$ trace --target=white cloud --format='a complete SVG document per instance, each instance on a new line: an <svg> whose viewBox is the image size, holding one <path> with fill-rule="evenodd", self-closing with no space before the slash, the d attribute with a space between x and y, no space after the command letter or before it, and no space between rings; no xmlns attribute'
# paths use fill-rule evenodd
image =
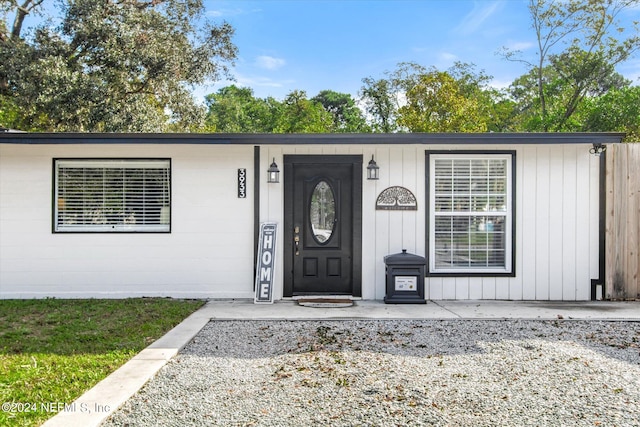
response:
<svg viewBox="0 0 640 427"><path fill-rule="evenodd" d="M286 64L285 60L281 58L277 58L265 55L257 56L255 63L258 67L269 70L276 70L282 67Z"/></svg>
<svg viewBox="0 0 640 427"><path fill-rule="evenodd" d="M238 9L230 10L232 9L218 9L214 10L207 10L206 12L206 16L208 17L215 18L219 18L231 16L234 16L242 14L242 10Z"/></svg>
<svg viewBox="0 0 640 427"><path fill-rule="evenodd" d="M255 13L261 12L261 9L257 9L247 10L239 8L232 9L208 9L205 13L207 17L212 18L224 18Z"/></svg>
<svg viewBox="0 0 640 427"><path fill-rule="evenodd" d="M533 47L534 43L530 42L526 42L510 41L504 47L512 51L524 51L529 49Z"/></svg>
<svg viewBox="0 0 640 427"><path fill-rule="evenodd" d="M481 2L474 2L473 10L466 15L462 20L459 25L455 27L454 31L461 34L466 35L472 34L480 28L486 20L490 18L495 13L504 6L500 2L496 1L487 2L483 1Z"/></svg>
<svg viewBox="0 0 640 427"><path fill-rule="evenodd" d="M439 58L440 62L452 63L458 60L458 56L452 53L448 52L443 52L439 54Z"/></svg>

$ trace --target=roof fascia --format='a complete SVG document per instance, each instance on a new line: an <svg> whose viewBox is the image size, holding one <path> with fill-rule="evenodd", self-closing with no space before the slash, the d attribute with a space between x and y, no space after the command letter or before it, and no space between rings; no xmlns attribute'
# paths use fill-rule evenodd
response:
<svg viewBox="0 0 640 427"><path fill-rule="evenodd" d="M407 133L385 134L370 133L364 134L209 134L127 133L18 133L6 132L0 134L0 143L27 144L199 144L222 145L270 145L329 144L344 145L379 144L460 145L513 144L602 144L621 143L625 133L463 133Z"/></svg>

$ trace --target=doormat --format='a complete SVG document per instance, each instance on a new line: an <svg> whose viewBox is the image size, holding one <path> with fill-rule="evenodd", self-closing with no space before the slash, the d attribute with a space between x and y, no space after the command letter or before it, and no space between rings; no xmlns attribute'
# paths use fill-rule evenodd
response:
<svg viewBox="0 0 640 427"><path fill-rule="evenodd" d="M307 307L324 308L337 308L348 307L353 306L353 301L349 299L339 298L311 298L307 299L298 299L297 302L299 305Z"/></svg>

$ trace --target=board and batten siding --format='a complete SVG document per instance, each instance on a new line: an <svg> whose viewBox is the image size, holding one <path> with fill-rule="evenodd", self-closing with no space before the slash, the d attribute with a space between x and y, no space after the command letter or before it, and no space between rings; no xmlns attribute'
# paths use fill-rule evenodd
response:
<svg viewBox="0 0 640 427"><path fill-rule="evenodd" d="M425 282L426 298L435 300L458 299L537 300L590 300L592 279L598 278L599 270L598 242L599 180L599 159L589 153L590 145L497 145L493 146L407 145L342 145L320 146L309 145L263 146L261 170L265 172L274 157L278 165L283 165L283 156L289 154L357 154L363 156L363 284L363 299L382 299L385 294L385 273L384 256L405 250L426 257L428 200L426 200L425 152L447 150L453 153L459 150L514 150L516 154L515 179L515 277L426 277ZM402 186L412 191L418 201L418 211L375 211L375 202L379 193L390 186ZM261 195L261 221L283 221L281 185L285 177L281 176L281 184L266 184L266 189ZM366 179L366 166L373 154L380 169L380 180L371 182ZM276 281L279 287L282 282L282 259L279 259ZM275 295L283 295L280 287Z"/></svg>
<svg viewBox="0 0 640 427"><path fill-rule="evenodd" d="M251 298L253 294L253 194L251 188L246 199L237 198L237 168L246 168L249 182L253 182L253 146L123 144L23 145L1 144L0 149L0 298L32 298L52 296L65 298L159 296L202 298ZM54 158L171 158L171 233L52 233L52 170Z"/></svg>
<svg viewBox="0 0 640 427"><path fill-rule="evenodd" d="M237 198L237 168L247 168L247 182L253 183L254 147L250 145L148 144L0 144L0 298L162 296L216 298L253 298L254 230L253 186L249 185L247 199ZM426 197L426 151L463 150L515 150L515 277L426 277L427 299L590 300L591 281L599 275L599 159L589 153L590 144L550 145L426 145L394 144L390 144L268 145L260 146L260 221L275 221L283 225L284 154L346 154L363 156L362 298L381 300L385 295L385 256L403 251L426 256L428 201ZM171 233L146 234L86 233L52 233L52 170L54 158L171 158L172 195ZM417 197L418 211L375 211L376 196L390 186L404 186ZM283 226L279 228L274 295L277 300L282 297L283 245ZM266 171L274 157L282 172L279 184L266 184ZM380 169L380 181L367 181L365 167L373 154Z"/></svg>

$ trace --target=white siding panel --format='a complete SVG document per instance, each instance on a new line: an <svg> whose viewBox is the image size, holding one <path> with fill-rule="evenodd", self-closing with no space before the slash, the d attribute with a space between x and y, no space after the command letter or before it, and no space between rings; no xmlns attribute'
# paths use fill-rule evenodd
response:
<svg viewBox="0 0 640 427"><path fill-rule="evenodd" d="M399 228L392 225L393 217L391 211L379 211L375 210L375 205L378 195L386 188L393 184L393 180L395 179L392 158L396 157L396 163L400 157L402 152L394 152L393 147L387 146L387 147L376 149L376 162L380 168L380 179L375 182L376 191L371 205L364 207L364 213L367 209L371 209L375 216L375 237L376 245L374 262L379 261L383 261L380 270L383 274L377 277L376 288L376 298L383 298L386 293L386 278L384 266L384 257L391 254L398 252L397 246L401 245L399 236L392 237L394 230ZM364 167L368 164L368 160L363 159ZM400 168L401 164L396 164L395 167Z"/></svg>
<svg viewBox="0 0 640 427"><path fill-rule="evenodd" d="M147 145L115 145L0 146L0 297L67 296L113 296L160 295L229 298L251 298L253 294L253 146ZM568 146L544 145L481 147L488 150L516 149L515 277L426 277L426 296L431 299L465 299L584 300L590 298L590 279L598 276L598 158L588 154L589 144ZM384 256L405 250L425 257L426 245L425 217L428 209L425 185L425 150L452 149L448 146L404 146L390 145L301 145L265 146L261 147L260 194L261 221L274 221L279 223L279 245L274 294L277 299L282 297L283 197L284 179L283 156L287 154L361 154L363 158L363 299L382 299L385 294ZM52 234L51 229L52 189L52 159L67 157L125 157L166 157L172 159L172 232L168 234ZM418 199L418 211L375 211L375 200L381 191L396 184L409 189ZM237 199L237 168L247 168L249 185L247 199ZM373 153L380 168L380 181L366 181L366 166ZM266 171L274 157L281 171L280 184L266 184ZM479 146L458 146L459 150L477 150Z"/></svg>
<svg viewBox="0 0 640 427"><path fill-rule="evenodd" d="M576 267L576 289L575 296L576 300L588 300L591 296L591 278L598 277L598 249L599 245L598 232L599 202L599 172L597 167L591 172L591 161L597 166L598 157L588 154L586 147L578 147L576 154L576 235L575 239ZM595 274L591 277L592 253L595 254ZM594 217L596 225L592 228L591 224ZM591 186L591 182L596 182L595 188Z"/></svg>
<svg viewBox="0 0 640 427"><path fill-rule="evenodd" d="M365 212L372 211L377 195L376 188L377 181L367 181L366 176L366 166L371 158L372 153L377 159L378 157L375 147L364 148L363 159L363 194L362 253L363 259L362 282L363 299L383 299L385 291L384 286L385 267L382 258L378 258L377 247L377 236L375 231L377 228L377 215L366 215ZM349 154L359 154L358 150L361 147L353 147L349 150ZM369 268L363 266L370 266Z"/></svg>
<svg viewBox="0 0 640 427"><path fill-rule="evenodd" d="M577 249L576 244L576 237L578 226L584 224L578 224L577 209L577 179L576 175L577 171L577 150L575 146L565 146L563 152L564 167L563 184L562 225L562 300L576 300L576 253Z"/></svg>
<svg viewBox="0 0 640 427"><path fill-rule="evenodd" d="M564 161L564 154L561 147L554 147L551 152L550 159L549 179L550 183L549 188L549 245L548 249L549 275L549 300L562 300L563 290L562 282L563 278L563 228L564 224L563 217L564 175L563 171Z"/></svg>
<svg viewBox="0 0 640 427"><path fill-rule="evenodd" d="M455 288L456 286L455 298L465 300L470 299L470 277L455 277Z"/></svg>
<svg viewBox="0 0 640 427"><path fill-rule="evenodd" d="M480 281L476 279L471 279L469 284L469 293L468 298L472 300L479 300L483 299L483 286L482 281Z"/></svg>
<svg viewBox="0 0 640 427"><path fill-rule="evenodd" d="M513 299L510 294L510 286L509 286L511 278L503 277L495 277L495 298L499 300L506 300Z"/></svg>
<svg viewBox="0 0 640 427"><path fill-rule="evenodd" d="M496 277L481 277L474 279L482 284L482 299L487 299L491 300L496 299Z"/></svg>
<svg viewBox="0 0 640 427"><path fill-rule="evenodd" d="M424 233L421 237L417 233L418 229L417 218L418 218L417 211L401 211L395 213L400 213L402 220L402 248L411 253L418 254L418 244L418 240L424 241ZM415 195L417 188L417 177L418 173L417 158L415 148L410 147L403 150L402 173L402 179L399 185L406 188ZM419 160L424 163L423 156ZM420 253L422 257L425 253Z"/></svg>
<svg viewBox="0 0 640 427"><path fill-rule="evenodd" d="M516 249L516 274L522 277L522 300L533 300L537 299L538 273L537 269L539 252L538 247L540 243L537 233L537 203L540 195L537 190L539 185L538 154L537 148L533 146L524 148L519 154L519 164L522 170L522 177L520 181L521 192L517 193L518 203L516 222L516 228L522 232L517 234Z"/></svg>
<svg viewBox="0 0 640 427"><path fill-rule="evenodd" d="M428 289L428 298L435 300L440 300L444 299L444 291L443 278L439 277L427 277L426 280L425 285Z"/></svg>
<svg viewBox="0 0 640 427"><path fill-rule="evenodd" d="M442 280L442 292L443 294L442 299L448 300L452 300L456 299L456 277L444 277Z"/></svg>
<svg viewBox="0 0 640 427"><path fill-rule="evenodd" d="M537 179L535 215L536 244L535 271L536 289L535 300L548 300L550 296L549 269L550 202L549 198L551 185L550 180L550 160L551 148L547 146L542 146L537 148Z"/></svg>
<svg viewBox="0 0 640 427"><path fill-rule="evenodd" d="M253 200L250 196L245 199L237 199L237 168L246 168L252 181L252 147L229 147L186 145L75 145L12 146L2 145L0 155L0 213L0 251L2 255L0 266L0 297L115 297L148 296L203 297L250 297L252 293L253 234L252 230ZM126 158L172 158L172 232L167 234L77 234L51 233L52 190L52 164L54 158Z"/></svg>
<svg viewBox="0 0 640 427"><path fill-rule="evenodd" d="M403 228L403 216L401 211L386 211L388 219L389 241L389 254L400 253L405 247ZM403 151L402 146L391 146L389 150L388 172L389 176L388 186L402 185Z"/></svg>

